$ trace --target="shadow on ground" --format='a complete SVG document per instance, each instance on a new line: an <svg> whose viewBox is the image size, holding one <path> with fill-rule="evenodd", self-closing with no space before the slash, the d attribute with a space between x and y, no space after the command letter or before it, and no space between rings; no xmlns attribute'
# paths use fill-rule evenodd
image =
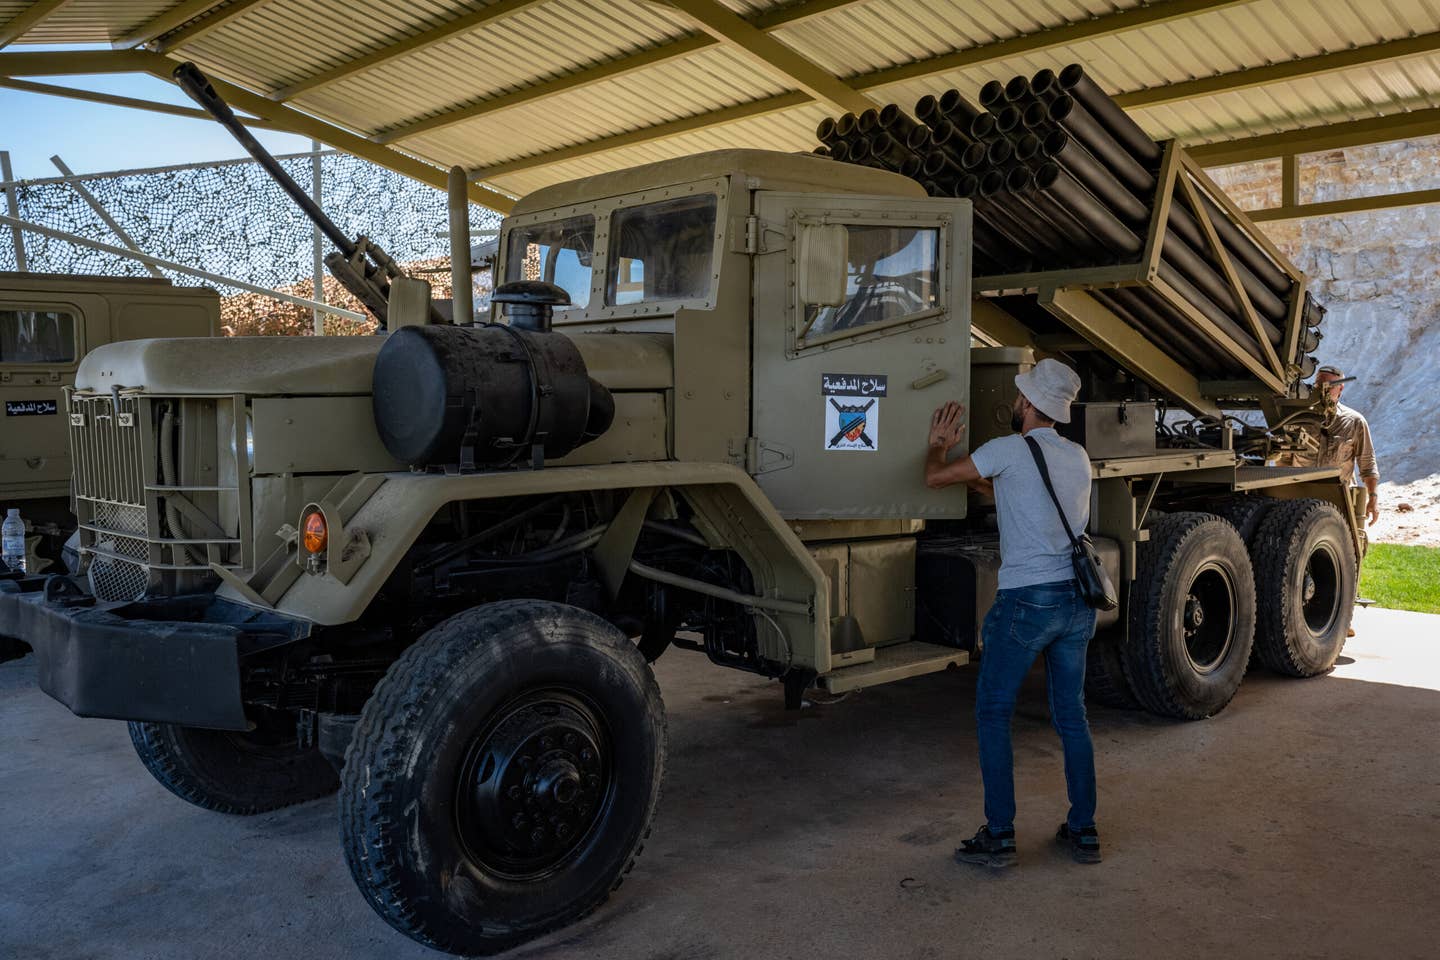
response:
<svg viewBox="0 0 1440 960"><path fill-rule="evenodd" d="M683 651L666 654L657 669L669 712L671 747L666 790L652 840L626 884L591 919L513 952L510 957L644 960L813 957L1429 957L1440 932L1431 901L1440 836L1440 662L1432 651L1440 619L1371 611L1333 676L1297 682L1256 672L1227 711L1210 721L1181 725L1126 712L1092 708L1107 862L1079 868L1050 847L1050 835L1066 810L1059 746L1046 717L1042 673L1031 675L1015 724L1021 868L996 877L950 861L951 848L982 821L972 724L974 672L961 670L856 694L844 701L786 714L776 685L716 668ZM29 660L0 667L0 956L23 958L436 958L383 925L354 890L339 849L333 800L252 818L212 815L177 801L151 780L133 756L123 723L79 720L35 690Z"/></svg>

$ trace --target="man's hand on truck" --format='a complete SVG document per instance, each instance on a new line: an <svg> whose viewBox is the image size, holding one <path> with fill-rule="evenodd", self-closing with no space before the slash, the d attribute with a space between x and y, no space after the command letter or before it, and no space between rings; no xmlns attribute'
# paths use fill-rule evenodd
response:
<svg viewBox="0 0 1440 960"><path fill-rule="evenodd" d="M981 493L992 494L993 488L989 481L981 477L968 453L947 463L948 451L962 442L966 430L964 405L951 400L934 411L930 427L925 472L925 482L931 489L939 489L962 482Z"/></svg>

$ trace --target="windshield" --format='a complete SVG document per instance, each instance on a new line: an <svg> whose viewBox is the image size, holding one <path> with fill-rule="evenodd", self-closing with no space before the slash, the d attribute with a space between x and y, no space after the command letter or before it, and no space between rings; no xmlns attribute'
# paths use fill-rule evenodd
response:
<svg viewBox="0 0 1440 960"><path fill-rule="evenodd" d="M589 215L512 229L508 238L505 280L541 280L561 286L570 295L570 307L557 307L556 311L587 307L591 286L591 269L595 230L595 218Z"/></svg>
<svg viewBox="0 0 1440 960"><path fill-rule="evenodd" d="M715 194L679 198L616 210L612 215L610 234L611 249L606 300L608 305L619 306L662 300L698 300L708 298L712 287L717 203Z"/></svg>

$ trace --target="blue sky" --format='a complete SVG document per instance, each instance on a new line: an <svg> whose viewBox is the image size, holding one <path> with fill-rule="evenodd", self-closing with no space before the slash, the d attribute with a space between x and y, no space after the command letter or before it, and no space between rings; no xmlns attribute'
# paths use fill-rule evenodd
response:
<svg viewBox="0 0 1440 960"><path fill-rule="evenodd" d="M169 116L145 111L0 88L0 150L9 150L15 177L28 179L55 176L58 172L48 159L57 153L77 174L237 158L246 155L226 131L213 122ZM91 77L34 78L40 82L157 101L194 106L175 85L147 75L108 75ZM275 154L309 150L308 139L270 131L255 130L258 139ZM47 48L29 46L18 49L38 50Z"/></svg>

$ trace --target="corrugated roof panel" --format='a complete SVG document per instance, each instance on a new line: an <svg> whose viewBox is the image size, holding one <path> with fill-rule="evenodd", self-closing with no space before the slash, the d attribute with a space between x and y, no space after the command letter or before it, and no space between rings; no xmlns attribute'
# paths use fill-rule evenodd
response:
<svg viewBox="0 0 1440 960"><path fill-rule="evenodd" d="M1111 92L1131 92L1440 31L1440 0L1252 0L1191 16L872 90L873 99L912 108L917 97L956 86L972 97L984 81L1079 61ZM686 16L649 0L546 0L526 10L299 97L295 106L348 129L372 133L600 64L698 31ZM720 44L689 56L402 141L400 148L441 164L487 165L700 114L793 89L793 84ZM775 30L773 36L835 75L850 76L1132 9L1145 0L858 0L834 4L820 0L821 11ZM447 22L476 6L459 0L268 0L215 27L177 52L222 78L265 93ZM1440 59L1426 56L1137 111L1137 118L1158 137L1179 135L1197 143L1395 112L1440 103ZM542 182L715 145L808 146L815 122L831 110L814 104L500 177L527 190ZM127 32L171 8L178 0L126 3L74 0L27 40L102 41ZM750 17L793 7L768 0L716 0L729 9ZM19 0L0 0L0 22L25 8Z"/></svg>
<svg viewBox="0 0 1440 960"><path fill-rule="evenodd" d="M1157 138L1177 137L1191 144L1215 142L1239 137L1386 115L1395 112L1398 105L1410 110L1440 106L1440 57L1434 55L1386 65L1352 70L1131 112L1134 117Z"/></svg>
<svg viewBox="0 0 1440 960"><path fill-rule="evenodd" d="M671 16L651 15L652 7L628 1L601 6L578 0L554 0L546 5L454 38L430 48L298 96L295 102L335 113L367 118L363 129L374 130L437 113L446 108L491 97L536 82L536 72L567 73L669 40L683 32ZM384 103L376 103L375 90L381 89L393 94Z"/></svg>
<svg viewBox="0 0 1440 960"><path fill-rule="evenodd" d="M1022 0L871 0L865 3L843 6L835 11L782 27L773 34L797 52L838 76L849 76L970 47L1138 5L1139 0L1055 0L1039 3Z"/></svg>
<svg viewBox="0 0 1440 960"><path fill-rule="evenodd" d="M51 14L24 35L23 42L39 44L107 42L152 19L171 7L177 0L136 0L122 4L109 0L74 0ZM33 4L34 0L6 0L0 3L0 25L4 25Z"/></svg>
<svg viewBox="0 0 1440 960"><path fill-rule="evenodd" d="M752 146L781 150L808 151L813 145L812 130L826 114L817 104L738 122L709 130L685 134L662 142L638 145L496 178L493 185L506 192L522 195L544 186L607 171L710 150Z"/></svg>
<svg viewBox="0 0 1440 960"><path fill-rule="evenodd" d="M445 164L458 163L478 167L550 150L746 102L786 89L733 51L716 48L702 52L683 63L667 64L633 76L626 76L441 129L401 142L406 148L445 159Z"/></svg>
<svg viewBox="0 0 1440 960"><path fill-rule="evenodd" d="M317 68L355 57L336 57L332 51L358 50L357 57L457 16L456 0L277 0L252 8L179 48L179 54L202 61L227 64L227 69L244 71L227 78L267 93L316 72Z"/></svg>
<svg viewBox="0 0 1440 960"><path fill-rule="evenodd" d="M490 7L496 0L478 4L452 0L287 0L282 4L269 4L262 7L267 16L258 16L247 26L240 17L234 36L226 36L225 41L253 42L254 36L242 37L247 27L267 26L314 36L316 30L323 30L324 43L305 43L302 56L287 63L274 64L284 75L283 84L293 83L320 72L384 49L396 43L449 23L479 7Z"/></svg>

